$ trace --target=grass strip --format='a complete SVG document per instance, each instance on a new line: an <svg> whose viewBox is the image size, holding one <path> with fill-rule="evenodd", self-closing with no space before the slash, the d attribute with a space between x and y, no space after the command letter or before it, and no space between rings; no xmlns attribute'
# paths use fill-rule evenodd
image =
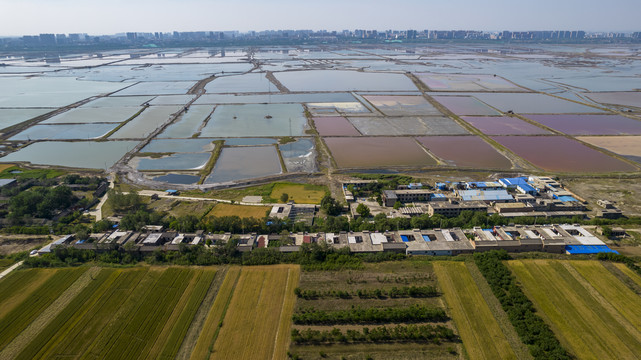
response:
<svg viewBox="0 0 641 360"><path fill-rule="evenodd" d="M198 339L191 355L191 359L204 359L210 356L214 344L222 326L223 321L240 275L241 267L230 267L226 276L218 292L213 305L207 316L203 329Z"/></svg>

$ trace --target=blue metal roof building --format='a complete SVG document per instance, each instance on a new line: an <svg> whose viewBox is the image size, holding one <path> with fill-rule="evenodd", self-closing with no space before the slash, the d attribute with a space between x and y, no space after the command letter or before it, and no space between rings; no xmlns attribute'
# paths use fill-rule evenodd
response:
<svg viewBox="0 0 641 360"><path fill-rule="evenodd" d="M558 196L555 194L554 193L553 197L563 202L574 202L578 201L577 199L573 197L568 195L564 195Z"/></svg>
<svg viewBox="0 0 641 360"><path fill-rule="evenodd" d="M528 183L528 178L526 177L517 177L515 178L503 178L498 180L498 182L507 188L515 188L519 185L527 185Z"/></svg>
<svg viewBox="0 0 641 360"><path fill-rule="evenodd" d="M458 194L463 201L484 201L505 202L514 201L514 198L504 190L459 190Z"/></svg>
<svg viewBox="0 0 641 360"><path fill-rule="evenodd" d="M565 247L567 253L572 255L583 254L611 253L620 254L616 251L611 249L605 245L568 245Z"/></svg>
<svg viewBox="0 0 641 360"><path fill-rule="evenodd" d="M536 189L528 184L526 183L522 183L524 184L518 184L516 187L517 191L518 191L524 194L536 195L538 193Z"/></svg>

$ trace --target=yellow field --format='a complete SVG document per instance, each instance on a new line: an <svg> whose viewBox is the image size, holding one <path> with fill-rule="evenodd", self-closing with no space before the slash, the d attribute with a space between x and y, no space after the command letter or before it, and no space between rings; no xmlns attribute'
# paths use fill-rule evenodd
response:
<svg viewBox="0 0 641 360"><path fill-rule="evenodd" d="M594 261L524 260L508 261L509 267L516 275L528 296L550 324L560 341L572 354L581 359L641 359L641 332L639 328L641 321L641 297L635 294L598 262Z"/></svg>
<svg viewBox="0 0 641 360"><path fill-rule="evenodd" d="M320 187L313 186L308 186L301 184L290 184L279 183L275 184L271 193L270 197L279 201L282 194L286 192L289 196L289 201L294 201L301 204L319 204L326 191L327 190Z"/></svg>
<svg viewBox="0 0 641 360"><path fill-rule="evenodd" d="M299 266L289 265L278 265L274 266L248 267L243 268L219 335L214 344L212 359L282 359L286 353L290 338L290 326L294 303L294 288L298 285L299 271Z"/></svg>
<svg viewBox="0 0 641 360"><path fill-rule="evenodd" d="M223 203L218 203L208 214L208 216L214 216L218 217L227 216L238 216L242 218L248 218L252 217L257 218L264 218L267 214L267 213L271 208L267 206L250 206L238 205Z"/></svg>
<svg viewBox="0 0 641 360"><path fill-rule="evenodd" d="M624 264L620 263L615 263L614 265L618 268L625 274L633 280L637 285L641 287L641 276L640 276L629 268Z"/></svg>
<svg viewBox="0 0 641 360"><path fill-rule="evenodd" d="M218 334L235 288L241 271L239 267L233 267L229 269L221 286L217 293L215 300L204 324L203 329L199 336L191 355L191 359L204 359L208 358L211 352L213 344Z"/></svg>
<svg viewBox="0 0 641 360"><path fill-rule="evenodd" d="M440 287L449 306L449 311L455 323L465 348L470 359L516 359L516 355L510 346L496 320L491 312L468 270L464 262L434 262L434 268Z"/></svg>
<svg viewBox="0 0 641 360"><path fill-rule="evenodd" d="M1 172L5 170L14 166L16 165L13 164L0 164L0 172Z"/></svg>

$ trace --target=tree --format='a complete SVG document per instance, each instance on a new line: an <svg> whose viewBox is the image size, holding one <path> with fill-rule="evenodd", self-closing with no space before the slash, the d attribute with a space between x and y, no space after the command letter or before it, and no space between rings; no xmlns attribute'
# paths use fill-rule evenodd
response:
<svg viewBox="0 0 641 360"><path fill-rule="evenodd" d="M283 203L287 203L287 202L289 199L289 195L286 193L282 193L280 197L280 201Z"/></svg>
<svg viewBox="0 0 641 360"><path fill-rule="evenodd" d="M397 210L402 207L402 203L400 201L396 201L393 207L396 211Z"/></svg>
<svg viewBox="0 0 641 360"><path fill-rule="evenodd" d="M602 226L602 233L605 237L610 238L612 235L612 228L609 226Z"/></svg>
<svg viewBox="0 0 641 360"><path fill-rule="evenodd" d="M361 203L356 208L357 213L361 215L363 217L369 217L370 215L370 210L365 204Z"/></svg>
<svg viewBox="0 0 641 360"><path fill-rule="evenodd" d="M325 211L327 215L331 216L335 216L341 213L342 209L342 206L328 193L326 193L322 199L321 202L321 209Z"/></svg>

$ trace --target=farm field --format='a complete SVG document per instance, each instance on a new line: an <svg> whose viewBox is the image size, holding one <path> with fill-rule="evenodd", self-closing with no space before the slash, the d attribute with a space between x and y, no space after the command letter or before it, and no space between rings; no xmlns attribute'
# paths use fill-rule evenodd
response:
<svg viewBox="0 0 641 360"><path fill-rule="evenodd" d="M214 216L218 217L227 216L238 216L242 218L248 218L252 217L257 218L264 218L267 214L267 212L272 208L265 206L237 205L222 203L218 203L206 216Z"/></svg>
<svg viewBox="0 0 641 360"><path fill-rule="evenodd" d="M297 285L300 271L298 266L290 265L277 265L236 268L230 268L205 323L204 329L191 356L192 359L281 359L285 358L290 339L291 316L294 305L294 289Z"/></svg>
<svg viewBox="0 0 641 360"><path fill-rule="evenodd" d="M276 183L273 188L270 197L278 202L282 194L285 193L289 195L289 201L295 201L296 203L313 204L320 204L321 199L327 191L327 188L323 186L296 184Z"/></svg>
<svg viewBox="0 0 641 360"><path fill-rule="evenodd" d="M600 263L596 261L527 260L514 260L508 262L508 267L512 270L541 315L550 325L564 347L576 357L582 359L641 359L641 332L639 328L641 323L641 298L621 282Z"/></svg>
<svg viewBox="0 0 641 360"><path fill-rule="evenodd" d="M330 271L306 271L302 273L299 287L296 291L297 296L295 310L295 314L303 314L310 308L330 314L337 311L345 312L355 308L400 311L416 305L440 310L445 308L443 300L436 292L437 279L431 263L419 261L404 261L369 264L363 264L363 269L357 269ZM292 343L288 352L299 356L303 359L362 359L370 356L375 359L456 359L462 356L461 343L443 340L439 344L428 341L411 342L393 341L371 342L338 342L330 344L316 343ZM344 332L351 331L361 331L365 328L373 329L383 327L390 329L398 325L413 325L408 323L389 322L385 321L374 324L357 323L335 324L330 323L314 325L293 324L293 329L303 332L309 329L316 331L330 331L338 329ZM434 289L434 293L410 296L402 291L413 286L422 289ZM420 321L416 325L455 327L451 320L431 322Z"/></svg>
<svg viewBox="0 0 641 360"><path fill-rule="evenodd" d="M4 271L6 269L11 266L14 262L14 260L12 259L8 259L0 259L0 272Z"/></svg>
<svg viewBox="0 0 641 360"><path fill-rule="evenodd" d="M490 309L487 305L464 262L448 262L440 261L434 263L434 269L449 309L457 328L466 351L470 359L513 359L517 358Z"/></svg>
<svg viewBox="0 0 641 360"><path fill-rule="evenodd" d="M3 324L19 309L28 305L39 291L53 281L61 285L51 289L62 289L45 298L53 299L50 305L30 306L38 312L24 320L31 322L28 327L17 327L15 331L2 331L2 346L0 350L0 358L30 359L73 358L138 359L174 358L196 313L211 285L216 269L212 268L168 268L148 267L124 269L80 267L82 268L49 270L53 273L47 281L10 313L2 317ZM40 270L21 270L0 283L0 288L27 276L39 275Z"/></svg>

